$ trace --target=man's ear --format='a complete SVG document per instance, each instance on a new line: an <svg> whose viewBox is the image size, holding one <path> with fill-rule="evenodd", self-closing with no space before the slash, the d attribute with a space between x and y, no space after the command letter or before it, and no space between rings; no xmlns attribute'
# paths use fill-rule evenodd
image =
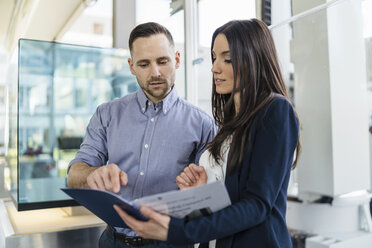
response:
<svg viewBox="0 0 372 248"><path fill-rule="evenodd" d="M128 58L128 62L130 70L132 75L136 75L135 71L133 67L133 60L130 58Z"/></svg>
<svg viewBox="0 0 372 248"><path fill-rule="evenodd" d="M180 65L180 52L178 51L176 51L175 58L176 64L175 65L176 69L178 69Z"/></svg>

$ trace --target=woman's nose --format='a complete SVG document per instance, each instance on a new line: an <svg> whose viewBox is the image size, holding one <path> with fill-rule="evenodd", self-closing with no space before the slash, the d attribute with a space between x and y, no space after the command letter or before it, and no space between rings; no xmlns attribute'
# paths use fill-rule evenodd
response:
<svg viewBox="0 0 372 248"><path fill-rule="evenodd" d="M217 64L215 60L212 65L211 72L214 73L220 73L221 72L220 69Z"/></svg>

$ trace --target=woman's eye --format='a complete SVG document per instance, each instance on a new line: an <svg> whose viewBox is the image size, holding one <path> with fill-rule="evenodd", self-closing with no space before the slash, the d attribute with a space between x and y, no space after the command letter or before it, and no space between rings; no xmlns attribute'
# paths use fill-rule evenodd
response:
<svg viewBox="0 0 372 248"><path fill-rule="evenodd" d="M230 60L226 59L223 61L226 63L231 63L232 62L230 58Z"/></svg>

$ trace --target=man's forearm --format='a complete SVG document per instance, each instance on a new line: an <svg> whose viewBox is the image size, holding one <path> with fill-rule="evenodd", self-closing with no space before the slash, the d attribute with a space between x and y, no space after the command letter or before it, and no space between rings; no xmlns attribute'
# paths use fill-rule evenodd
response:
<svg viewBox="0 0 372 248"><path fill-rule="evenodd" d="M77 162L73 164L72 164L69 170L68 176L67 179L67 183L68 187L73 188L89 188L88 184L87 183L87 178L91 172L92 172L98 168L100 167L93 167L83 162Z"/></svg>

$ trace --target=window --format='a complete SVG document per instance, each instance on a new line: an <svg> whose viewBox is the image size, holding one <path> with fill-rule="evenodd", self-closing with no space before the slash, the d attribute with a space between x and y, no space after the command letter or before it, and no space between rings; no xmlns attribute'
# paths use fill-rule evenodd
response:
<svg viewBox="0 0 372 248"><path fill-rule="evenodd" d="M199 29L198 32L199 36L198 43L198 54L196 62L198 63L195 69L197 70L198 104L204 110L211 114L211 100L212 80L211 65L212 65L210 53L212 36L214 31L220 26L231 20L238 19L248 19L256 17L256 9L254 0L229 0L228 4L223 0L202 0L198 2L198 25Z"/></svg>

